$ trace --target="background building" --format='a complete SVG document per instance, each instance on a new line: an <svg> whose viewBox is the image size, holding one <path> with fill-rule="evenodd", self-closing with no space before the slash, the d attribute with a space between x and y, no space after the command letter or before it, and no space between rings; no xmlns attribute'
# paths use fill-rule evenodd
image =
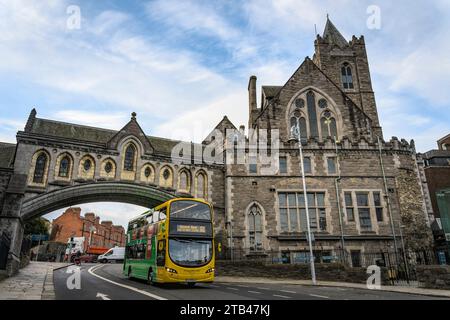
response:
<svg viewBox="0 0 450 320"><path fill-rule="evenodd" d="M125 231L123 227L114 225L111 221L100 221L100 218L93 213L86 213L83 218L81 215L81 208L77 207L73 208L69 208L60 216L53 220L50 240L53 241L66 243L70 237L85 237L85 252L89 246L94 247L104 247L109 248L117 246L125 246Z"/></svg>
<svg viewBox="0 0 450 320"><path fill-rule="evenodd" d="M423 160L424 171L426 188L428 189L429 193L431 209L434 217L432 225L433 232L437 248L447 251L447 260L450 260L449 248L450 240L450 134L437 141L438 149L432 150L420 155Z"/></svg>
<svg viewBox="0 0 450 320"><path fill-rule="evenodd" d="M343 250L350 256L352 265L372 263L363 259L364 254L400 248L400 234L404 236L406 249L411 250L422 250L431 246L432 238L416 163L414 142L394 137L388 141L384 139L379 121L364 38L353 36L350 42L345 39L329 19L322 35L316 37L314 58L307 57L285 84L277 86L262 86L262 97L258 108L256 93L256 76L251 76L249 82L249 129L278 129L280 137L279 171L275 174L264 173L265 167L258 161L259 153L253 154L246 148L246 164L227 163L225 180L226 216L230 246L247 255L263 255L272 251L280 252L284 260L300 262L307 260L306 215L299 162L299 147L293 136L293 130L299 120L304 157L312 231L314 235L314 251L318 259L336 256ZM226 134L225 130L236 127L225 117L216 128ZM204 143L215 141L211 133ZM239 149L238 143L232 148L226 152L233 152Z"/></svg>

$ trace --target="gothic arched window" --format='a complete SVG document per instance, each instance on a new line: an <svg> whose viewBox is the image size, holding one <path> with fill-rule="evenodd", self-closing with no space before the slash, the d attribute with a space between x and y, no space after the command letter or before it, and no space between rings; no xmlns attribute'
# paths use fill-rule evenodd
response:
<svg viewBox="0 0 450 320"><path fill-rule="evenodd" d="M172 170L170 167L166 166L160 169L159 184L164 187L168 187L172 188L173 186L173 177Z"/></svg>
<svg viewBox="0 0 450 320"><path fill-rule="evenodd" d="M304 117L300 117L299 121L300 129L300 136L301 140L303 143L306 142L308 137L306 120ZM295 138L299 138L297 136L297 118L294 116L292 116L290 121L291 133L291 137Z"/></svg>
<svg viewBox="0 0 450 320"><path fill-rule="evenodd" d="M125 151L124 168L124 170L129 171L134 171L134 166L136 150L133 144L129 144Z"/></svg>
<svg viewBox="0 0 450 320"><path fill-rule="evenodd" d="M354 87L353 82L352 71L351 67L348 63L344 63L341 68L341 73L342 81L344 89L353 89Z"/></svg>
<svg viewBox="0 0 450 320"><path fill-rule="evenodd" d="M69 157L68 156L64 156L61 160L60 162L58 176L66 178L69 177L70 161Z"/></svg>
<svg viewBox="0 0 450 320"><path fill-rule="evenodd" d="M48 156L43 152L37 157L36 161L34 173L33 178L33 182L36 183L43 183L47 164Z"/></svg>
<svg viewBox="0 0 450 320"><path fill-rule="evenodd" d="M189 177L187 172L183 170L183 171L180 172L179 177L179 187L178 185L179 190L184 191L189 191L190 186Z"/></svg>
<svg viewBox="0 0 450 320"><path fill-rule="evenodd" d="M249 244L251 250L261 250L263 246L262 245L262 236L263 232L262 219L262 214L260 209L257 204L253 204L250 209L248 214L249 236Z"/></svg>
<svg viewBox="0 0 450 320"><path fill-rule="evenodd" d="M207 195L206 190L207 182L206 177L204 173L199 173L196 178L196 197L199 198L206 199Z"/></svg>
<svg viewBox="0 0 450 320"><path fill-rule="evenodd" d="M334 117L332 117L331 113L327 112L325 112L323 117L321 119L321 123L322 139L329 137L334 138L332 139L337 139L337 132L336 121Z"/></svg>

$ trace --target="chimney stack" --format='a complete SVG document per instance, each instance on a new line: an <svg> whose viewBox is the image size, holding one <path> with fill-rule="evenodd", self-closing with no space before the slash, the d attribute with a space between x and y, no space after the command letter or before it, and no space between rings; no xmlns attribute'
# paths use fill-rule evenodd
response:
<svg viewBox="0 0 450 320"><path fill-rule="evenodd" d="M249 100L249 119L248 128L252 128L253 118L253 110L257 110L256 91L256 83L257 77L253 75L253 76L250 77L248 86Z"/></svg>
<svg viewBox="0 0 450 320"><path fill-rule="evenodd" d="M248 88L249 96L249 107L250 113L252 109L253 110L257 109L256 94L256 83L257 77L253 75L253 76L250 77L249 82Z"/></svg>

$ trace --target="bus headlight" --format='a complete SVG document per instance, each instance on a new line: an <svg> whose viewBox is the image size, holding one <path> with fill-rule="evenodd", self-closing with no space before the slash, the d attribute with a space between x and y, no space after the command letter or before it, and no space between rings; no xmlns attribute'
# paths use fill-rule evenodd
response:
<svg viewBox="0 0 450 320"><path fill-rule="evenodd" d="M176 273L178 272L174 269L170 268L166 268L166 271L170 273Z"/></svg>
<svg viewBox="0 0 450 320"><path fill-rule="evenodd" d="M210 273L214 272L214 268L209 268L206 272L206 273Z"/></svg>

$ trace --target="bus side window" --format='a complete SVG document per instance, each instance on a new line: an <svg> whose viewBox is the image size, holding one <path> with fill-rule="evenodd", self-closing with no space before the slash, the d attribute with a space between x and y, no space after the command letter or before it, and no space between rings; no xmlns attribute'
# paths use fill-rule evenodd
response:
<svg viewBox="0 0 450 320"><path fill-rule="evenodd" d="M165 240L160 240L158 241L157 254L157 266L164 266L165 264Z"/></svg>
<svg viewBox="0 0 450 320"><path fill-rule="evenodd" d="M155 223L159 221L159 211L155 211L153 214L153 223Z"/></svg>
<svg viewBox="0 0 450 320"><path fill-rule="evenodd" d="M147 223L148 224L149 224L153 223L153 219L152 221L153 217L153 214L150 215L146 217Z"/></svg>
<svg viewBox="0 0 450 320"><path fill-rule="evenodd" d="M165 220L166 218L166 209L163 209L160 211L159 220Z"/></svg>

